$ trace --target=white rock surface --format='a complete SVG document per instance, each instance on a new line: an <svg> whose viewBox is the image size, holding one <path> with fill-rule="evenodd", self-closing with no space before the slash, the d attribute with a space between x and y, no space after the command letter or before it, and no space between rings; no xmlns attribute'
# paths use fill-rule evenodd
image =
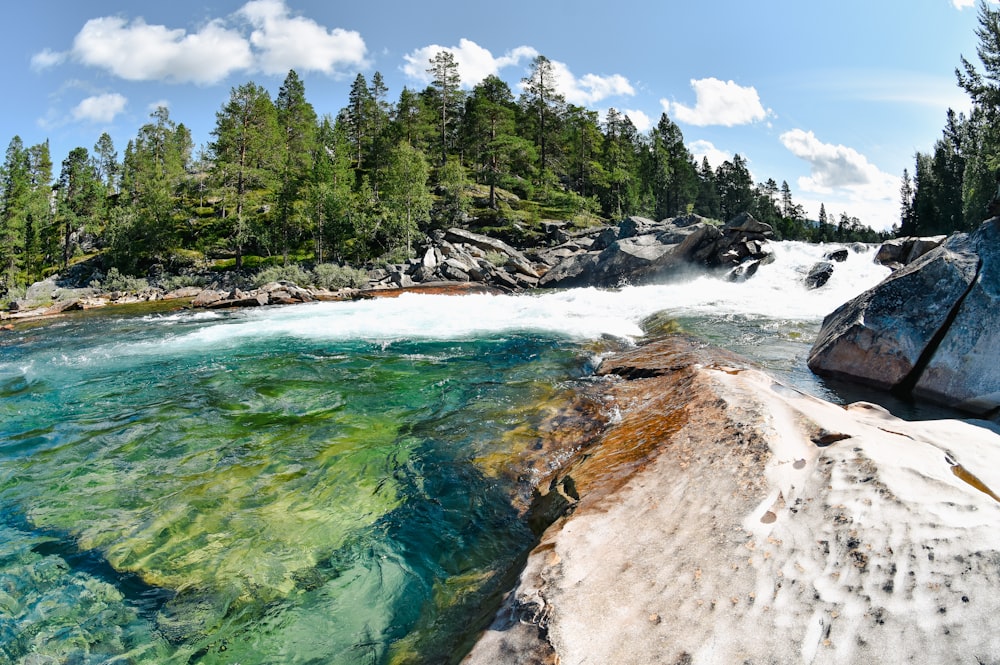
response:
<svg viewBox="0 0 1000 665"><path fill-rule="evenodd" d="M1000 634L995 629L1000 605L1000 503L990 488L1000 489L1000 431L992 424L975 421L905 422L872 405L860 403L845 408L797 393L756 370L698 363L682 371L676 364L660 377L641 372L617 385L615 396L623 418L599 445L650 446L651 452L633 463L627 480L616 474L621 464L587 469L605 453L595 447L578 467L569 471L581 493L574 511L546 531L504 609L467 659L466 663L719 663L983 663L1000 661ZM677 389L689 397L682 407L675 406Z"/></svg>

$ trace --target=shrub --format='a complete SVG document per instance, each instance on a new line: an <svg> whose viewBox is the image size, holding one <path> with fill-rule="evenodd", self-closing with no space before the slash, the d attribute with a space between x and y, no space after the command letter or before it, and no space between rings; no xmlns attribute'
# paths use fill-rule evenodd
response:
<svg viewBox="0 0 1000 665"><path fill-rule="evenodd" d="M298 286L303 287L313 284L313 276L307 271L297 264L290 264L285 266L274 266L263 269L255 276L253 282L258 287L271 282L284 281L292 282Z"/></svg>
<svg viewBox="0 0 1000 665"><path fill-rule="evenodd" d="M360 288L367 285L368 281L367 273L363 270L330 263L317 264L313 270L315 286L331 290L336 290L342 288Z"/></svg>
<svg viewBox="0 0 1000 665"><path fill-rule="evenodd" d="M187 287L205 287L208 283L208 279L202 275L172 275L161 280L161 284L163 289L168 292Z"/></svg>
<svg viewBox="0 0 1000 665"><path fill-rule="evenodd" d="M149 288L147 280L129 275L121 274L117 268L112 267L102 279L95 279L90 283L90 287L102 292L106 293L115 291L137 293Z"/></svg>

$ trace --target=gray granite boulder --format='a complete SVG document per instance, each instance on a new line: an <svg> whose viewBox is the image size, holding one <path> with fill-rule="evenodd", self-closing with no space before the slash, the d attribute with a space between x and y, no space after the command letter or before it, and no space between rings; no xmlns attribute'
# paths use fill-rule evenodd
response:
<svg viewBox="0 0 1000 665"><path fill-rule="evenodd" d="M815 373L860 382L906 395L910 394L981 415L995 414L1000 407L1000 247L1000 218L993 218L971 234L957 234L827 316L809 356L808 365Z"/></svg>

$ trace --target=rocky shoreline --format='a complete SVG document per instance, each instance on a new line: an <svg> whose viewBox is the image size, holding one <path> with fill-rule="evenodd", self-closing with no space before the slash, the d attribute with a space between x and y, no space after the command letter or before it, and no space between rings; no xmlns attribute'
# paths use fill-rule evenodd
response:
<svg viewBox="0 0 1000 665"><path fill-rule="evenodd" d="M1000 537L994 527L1000 517L1000 427L981 421L904 422L871 404L833 405L780 384L742 359L683 337L672 335L615 356L601 364L607 394L622 414L546 482L538 502L566 510L543 535L494 621L462 663L468 665L577 663L582 662L743 663L952 662L962 657L990 663L1000 658L1000 640L990 626L1000 606Z"/></svg>
<svg viewBox="0 0 1000 665"><path fill-rule="evenodd" d="M8 312L0 312L0 320L14 321L56 315L75 310L163 300L185 301L184 305L199 308L234 308L364 298L404 289L441 289L446 283L452 289L481 288L510 293L539 288L564 288L576 286L617 286L675 278L697 271L729 271L735 279L746 279L772 259L768 243L774 232L745 213L723 226L693 215L656 222L633 216L616 225L596 228L570 236L557 225L551 226L547 245L522 251L501 240L459 228L434 231L419 249L418 257L403 263L368 270L366 286L328 290L281 280L255 287L226 286L223 278L204 276L210 283L204 287L191 286L178 289L146 288L134 292L118 291L101 292L85 286L90 277L75 279L54 276L29 288L30 297L14 302Z"/></svg>

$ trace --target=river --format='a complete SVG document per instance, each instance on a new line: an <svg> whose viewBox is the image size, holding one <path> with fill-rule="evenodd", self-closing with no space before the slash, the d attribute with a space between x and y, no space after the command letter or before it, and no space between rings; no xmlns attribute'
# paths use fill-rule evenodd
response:
<svg viewBox="0 0 1000 665"><path fill-rule="evenodd" d="M504 470L536 444L545 421L590 374L602 354L638 339L645 317L662 312L690 333L748 356L788 384L837 402L850 397L809 373L804 360L824 315L889 274L872 262L873 249L852 253L823 288L807 292L800 278L830 247L774 242L777 261L740 285L703 275L665 285L604 290L584 289L516 296L405 294L398 298L220 312L196 311L68 316L42 326L22 326L0 336L0 663L419 663L453 661L490 614L535 538L513 497L524 480Z"/></svg>

